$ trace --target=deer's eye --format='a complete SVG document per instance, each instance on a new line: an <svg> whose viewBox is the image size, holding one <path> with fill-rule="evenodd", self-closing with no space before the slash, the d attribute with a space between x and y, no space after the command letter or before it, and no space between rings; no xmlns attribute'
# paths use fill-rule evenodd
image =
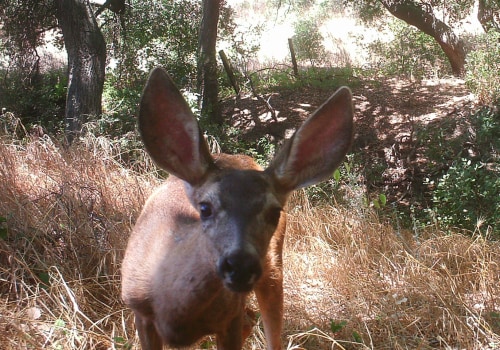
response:
<svg viewBox="0 0 500 350"><path fill-rule="evenodd" d="M213 213L212 208L212 207L209 203L201 202L199 206L199 210L201 219L207 219L211 217Z"/></svg>
<svg viewBox="0 0 500 350"><path fill-rule="evenodd" d="M265 218L268 224L276 226L278 224L281 214L282 209L279 207L275 207L268 209L268 210Z"/></svg>

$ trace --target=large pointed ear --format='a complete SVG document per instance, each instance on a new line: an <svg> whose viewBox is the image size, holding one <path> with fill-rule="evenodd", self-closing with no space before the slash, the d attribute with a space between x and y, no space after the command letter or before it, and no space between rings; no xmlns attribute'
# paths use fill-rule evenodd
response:
<svg viewBox="0 0 500 350"><path fill-rule="evenodd" d="M196 119L183 97L165 70L156 67L151 73L143 92L140 104L139 117L139 130L146 149L156 164L170 173L192 184L196 184L203 179L209 169L213 165L213 161Z"/></svg>
<svg viewBox="0 0 500 350"><path fill-rule="evenodd" d="M313 113L295 133L283 149L281 149L266 171L273 177L278 188L285 192L316 183L329 177L344 158L350 146L353 132L353 114L352 95L350 89L346 87L342 87L334 94L320 107Z"/></svg>

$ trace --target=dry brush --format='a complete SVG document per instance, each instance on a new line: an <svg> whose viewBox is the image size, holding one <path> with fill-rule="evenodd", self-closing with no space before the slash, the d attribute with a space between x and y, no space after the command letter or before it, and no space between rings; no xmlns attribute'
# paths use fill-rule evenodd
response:
<svg viewBox="0 0 500 350"><path fill-rule="evenodd" d="M311 206L303 192L293 198L288 210L289 222L285 252L285 326L283 340L289 349L424 349L437 347L450 348L486 349L500 346L500 244L479 237L442 233L432 227L416 236L413 232L399 231L381 220L368 207L353 211L329 205ZM106 143L93 140L65 150L46 137L18 142L5 136L0 143L0 334L0 349L89 349L129 348L137 343L130 311L124 308L119 296L120 264L130 229L145 199L160 181L152 167L145 163L140 171L132 171L115 161L119 150L103 147ZM262 333L257 325L245 348L258 349L263 347ZM208 338L202 346L212 346Z"/></svg>

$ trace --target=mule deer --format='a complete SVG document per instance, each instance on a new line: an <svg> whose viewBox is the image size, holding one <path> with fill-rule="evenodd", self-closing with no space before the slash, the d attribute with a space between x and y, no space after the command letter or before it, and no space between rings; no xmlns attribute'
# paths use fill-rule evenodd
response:
<svg viewBox="0 0 500 350"><path fill-rule="evenodd" d="M351 142L353 112L351 91L343 86L305 122L276 156L267 169L263 170L249 157L241 155L211 155L193 114L177 88L163 69L155 68L149 77L140 102L139 128L145 147L156 164L171 174L166 181L147 201L129 239L122 268L122 298L135 314L136 327L143 349L161 349L163 344L175 347L186 347L206 335L215 333L218 349L240 349L251 328L245 327L246 303L247 295L253 290L256 295L262 317L268 349L281 349L281 333L283 312L282 251L286 220L283 212L288 196L293 190L316 183L329 177L345 156Z"/></svg>

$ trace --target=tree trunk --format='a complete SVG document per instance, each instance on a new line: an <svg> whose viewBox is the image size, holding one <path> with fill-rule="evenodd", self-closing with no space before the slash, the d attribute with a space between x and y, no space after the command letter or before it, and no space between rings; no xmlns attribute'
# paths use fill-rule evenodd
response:
<svg viewBox="0 0 500 350"><path fill-rule="evenodd" d="M479 0L478 5L478 12L477 17L482 26L484 31L487 32L493 29L493 30L500 31L500 10L492 7L492 3L487 0Z"/></svg>
<svg viewBox="0 0 500 350"><path fill-rule="evenodd" d="M90 7L88 0L56 0L57 9L56 14L63 34L65 46L68 54L68 88L65 115L65 124L66 138L69 145L81 132L83 123L87 121L90 116L96 116L101 114L102 110L101 102L105 75L106 45L102 34Z"/></svg>
<svg viewBox="0 0 500 350"><path fill-rule="evenodd" d="M393 15L398 18L415 27L434 38L441 47L450 62L453 73L457 76L462 76L465 71L465 58L466 56L463 43L453 32L449 26L435 17L433 13L425 11L421 6L410 0L380 0L383 6Z"/></svg>
<svg viewBox="0 0 500 350"><path fill-rule="evenodd" d="M200 30L199 43L198 83L200 87L200 92L202 96L202 103L201 114L211 122L218 125L223 125L223 120L220 111L220 106L218 100L217 66L216 55L217 28L219 19L220 7L220 0L203 0L202 18Z"/></svg>
<svg viewBox="0 0 500 350"><path fill-rule="evenodd" d="M298 77L298 68L297 64L295 51L292 38L288 38L289 50L291 55L291 59L293 68L294 76L297 77Z"/></svg>

